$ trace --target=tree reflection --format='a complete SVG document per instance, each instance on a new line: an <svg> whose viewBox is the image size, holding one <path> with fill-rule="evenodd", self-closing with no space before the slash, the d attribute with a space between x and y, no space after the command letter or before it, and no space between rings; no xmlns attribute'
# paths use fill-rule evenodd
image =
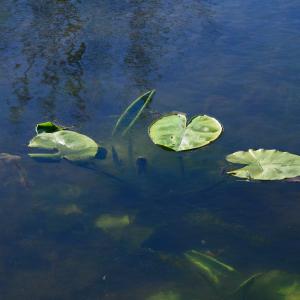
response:
<svg viewBox="0 0 300 300"><path fill-rule="evenodd" d="M15 67L22 71L13 84L14 88L14 92L17 98L17 104L11 107L11 120L18 120L27 104L37 94L46 118L56 119L58 101L64 102L67 94L74 100L75 111L74 116L79 122L86 120L87 116L85 102L81 95L84 88L82 77L83 71L81 64L81 60L86 48L85 42L79 42L81 29L83 23L79 15L78 10L73 1L65 0L63 1L41 0L39 1L29 1L28 4L31 10L31 21L29 26L23 32L21 41L23 46L22 51L26 62Z"/></svg>
<svg viewBox="0 0 300 300"><path fill-rule="evenodd" d="M143 5L144 1L138 0L130 0L131 7L135 7L129 23L130 30L129 34L130 44L127 54L124 60L135 84L144 90L153 89L150 77L152 73L159 71L154 56L154 49L158 46L157 42L160 37L160 31L163 30L162 24L154 24L154 28L150 23L150 20L153 19L156 13L161 7L160 0L152 1L147 5ZM149 25L149 31L144 30Z"/></svg>
<svg viewBox="0 0 300 300"><path fill-rule="evenodd" d="M161 66L166 67L167 64L178 63L178 58L183 58L185 54L183 48L191 43L191 39L195 41L194 46L195 48L201 44L203 39L207 40L206 35L210 35L210 40L214 41L219 36L214 19L214 14L209 5L196 1L188 1L184 2L178 1L174 1L170 3L158 0L149 1L139 0L130 0L129 3L133 10L129 23L129 36L130 44L125 59L126 69L135 84L142 90L151 89L162 76ZM197 26L197 32L194 31Z"/></svg>

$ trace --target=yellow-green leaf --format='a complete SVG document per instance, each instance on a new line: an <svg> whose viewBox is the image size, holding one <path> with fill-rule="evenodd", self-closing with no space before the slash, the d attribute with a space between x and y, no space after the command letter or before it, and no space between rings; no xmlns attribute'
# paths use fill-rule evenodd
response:
<svg viewBox="0 0 300 300"><path fill-rule="evenodd" d="M231 171L227 172L227 173L237 177L248 179L265 180L281 180L287 178L292 178L300 176L300 156L286 152L275 150L268 150L260 149L256 150L250 149L247 151L239 151L231 154L226 157L227 161L238 164L243 164L247 166Z"/></svg>
<svg viewBox="0 0 300 300"><path fill-rule="evenodd" d="M149 135L154 144L176 151L182 151L194 149L205 146L218 138L222 132L222 126L215 118L205 115L200 115L193 118L188 125L186 115L183 113L173 113L164 116L154 122L149 128Z"/></svg>

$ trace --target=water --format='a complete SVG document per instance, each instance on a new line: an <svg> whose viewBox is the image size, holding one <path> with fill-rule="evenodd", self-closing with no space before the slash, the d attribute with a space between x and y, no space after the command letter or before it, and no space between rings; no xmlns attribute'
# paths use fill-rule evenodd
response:
<svg viewBox="0 0 300 300"><path fill-rule="evenodd" d="M207 253L232 266L238 271L238 283L254 273L278 270L295 277L300 274L300 218L300 183L274 182L242 182L224 175L227 164L223 157L231 152L251 148L278 149L300 154L299 54L300 50L300 6L297 0L249 1L228 0L144 1L99 1L1 0L0 20L1 151L20 156L21 160L0 163L0 282L1 300L20 299L97 299L117 300L167 299L196 300L223 299L237 287L235 280L228 279L216 289L184 259L184 252L193 249ZM222 138L208 147L181 155L165 151L153 145L145 134L147 126L158 115L149 111L142 117L129 138L114 141L119 158L118 163L112 161L110 135L118 116L130 102L142 93L154 87L157 91L151 109L157 112L184 111L190 116L206 113L222 121L225 130ZM91 137L108 149L106 160L98 160L90 168L63 161L56 163L37 162L28 157L27 143L34 134L34 124L48 120L57 121ZM141 156L147 159L147 173L138 173L136 159ZM108 218L122 218L118 228L110 228Z"/></svg>

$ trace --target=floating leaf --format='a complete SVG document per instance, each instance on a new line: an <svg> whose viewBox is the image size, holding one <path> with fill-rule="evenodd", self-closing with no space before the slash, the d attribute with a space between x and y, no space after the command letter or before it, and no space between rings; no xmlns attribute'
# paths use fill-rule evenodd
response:
<svg viewBox="0 0 300 300"><path fill-rule="evenodd" d="M234 163L248 165L242 168L228 172L227 173L237 177L248 179L267 180L281 180L287 178L292 178L296 177L300 175L300 156L286 152L282 152L277 150L266 150L262 149L256 150L250 149L247 151L239 151L231 154L226 157L227 161Z"/></svg>
<svg viewBox="0 0 300 300"><path fill-rule="evenodd" d="M218 138L222 131L222 126L216 119L205 115L201 115L194 117L187 125L187 116L183 113L172 113L161 118L155 121L149 128L149 135L152 141L156 144L175 151L182 151L194 149L205 146Z"/></svg>
<svg viewBox="0 0 300 300"><path fill-rule="evenodd" d="M57 150L57 153L39 153L29 154L30 157L37 158L49 158L56 159L65 158L72 161L82 160L86 160L92 158L96 155L98 150L98 146L95 141L88 137L84 135L72 131L64 130L51 133L43 133L39 134L33 138L30 142L28 146L34 148L40 148L50 150Z"/></svg>
<svg viewBox="0 0 300 300"><path fill-rule="evenodd" d="M37 134L44 133L42 132L51 133L66 129L66 128L55 124L51 122L45 122L37 124L35 129Z"/></svg>
<svg viewBox="0 0 300 300"><path fill-rule="evenodd" d="M127 133L130 129L135 123L140 116L142 112L151 101L155 93L155 90L151 90L141 96L132 102L126 109L122 114L118 120L114 128L112 135L120 134L123 136L127 134Z"/></svg>
<svg viewBox="0 0 300 300"><path fill-rule="evenodd" d="M199 268L203 275L207 277L209 280L215 284L219 284L220 282L220 278L225 276L227 274L225 273L235 272L234 268L212 257L202 253L195 250L190 250L185 253L185 257L194 265L198 268Z"/></svg>

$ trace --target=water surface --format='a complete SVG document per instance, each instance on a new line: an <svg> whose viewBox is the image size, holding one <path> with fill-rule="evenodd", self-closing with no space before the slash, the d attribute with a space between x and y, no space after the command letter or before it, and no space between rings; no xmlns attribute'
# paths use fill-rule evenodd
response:
<svg viewBox="0 0 300 300"><path fill-rule="evenodd" d="M194 300L222 299L233 287L232 281L217 291L189 265L185 265L183 253L192 249L207 253L237 268L241 280L254 273L278 270L296 275L300 273L300 187L299 183L275 182L242 182L224 175L227 164L223 158L231 152L251 148L278 149L300 154L299 90L300 70L300 6L297 0L248 1L234 0L138 1L2 0L0 15L1 152L22 156L17 164L0 163L0 282L1 300L28 299L34 300L65 299L146 300L159 293L169 294L169 299ZM64 161L54 163L33 161L28 156L27 142L34 134L34 124L47 120L57 121L93 138L108 150L107 159L94 162L92 167L80 166ZM146 134L147 127L158 113L182 111L189 115L208 114L220 119L225 129L222 138L208 147L180 155L163 150L152 144ZM145 113L129 137L114 141L120 162L113 162L110 135L118 116L132 100L147 90L156 88L157 92L149 111ZM105 216L123 217L119 229L103 227ZM140 156L146 157L148 162L147 172L142 174L137 172L136 159Z"/></svg>

